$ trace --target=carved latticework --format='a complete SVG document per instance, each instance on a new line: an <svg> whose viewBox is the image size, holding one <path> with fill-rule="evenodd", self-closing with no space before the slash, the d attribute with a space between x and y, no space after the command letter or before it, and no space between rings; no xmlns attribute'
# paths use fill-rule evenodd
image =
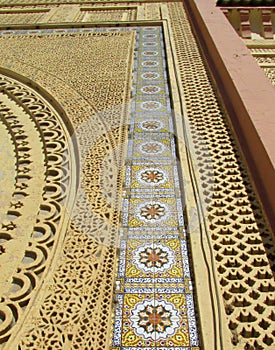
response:
<svg viewBox="0 0 275 350"><path fill-rule="evenodd" d="M0 12L0 25L22 25L38 23L49 23L72 22L76 23L81 22L90 22L133 21L137 19L143 19L156 20L161 19L161 3L138 3L134 1L127 3L96 3L98 2L84 4L86 3L76 3L73 5L44 3L40 5L33 5L19 6L19 4L15 4L14 6L5 6Z"/></svg>
<svg viewBox="0 0 275 350"><path fill-rule="evenodd" d="M275 48L268 48L268 46L262 45L262 47L260 46L257 48L251 48L250 50L252 54L256 60L259 65L263 70L271 82L274 87L275 85Z"/></svg>
<svg viewBox="0 0 275 350"><path fill-rule="evenodd" d="M263 69L266 75L269 79L274 87L275 85L275 67L267 67L263 68Z"/></svg>
<svg viewBox="0 0 275 350"><path fill-rule="evenodd" d="M196 153L201 160L199 172L203 187L203 193L205 200L209 204L208 211L209 224L208 228L215 254L216 266L228 322L228 326L232 333L232 343L239 349L264 349L274 343L274 295L275 285L273 276L274 262L274 245L272 233L266 225L259 204L249 180L248 175L230 128L227 119L220 106L204 63L197 46L185 13L181 5L168 4L171 25L180 74L191 132L194 136L193 140ZM203 158L210 152L209 163Z"/></svg>
<svg viewBox="0 0 275 350"><path fill-rule="evenodd" d="M68 145L68 134L57 114L42 98L29 88L5 76L1 76L1 111L2 136L11 146L15 162L6 168L6 175L2 184L6 188L3 206L1 212L1 266L6 266L5 270L1 270L2 277L1 286L1 343L4 343L17 332L16 328L24 321L26 314L47 274L50 266L56 257L54 253L64 235L64 226L68 220L64 207L68 206L69 188L73 185L70 173L70 153ZM5 155L3 161L10 161Z"/></svg>
<svg viewBox="0 0 275 350"><path fill-rule="evenodd" d="M88 22L109 21L136 20L136 10L135 8L131 9L132 8L126 9L128 8L122 9L124 8L114 9L115 8L110 9L106 8L107 9L98 9L94 8L96 9L81 9L81 12L77 18L76 21L83 22Z"/></svg>
<svg viewBox="0 0 275 350"><path fill-rule="evenodd" d="M13 24L22 23L26 24L29 23L33 23L37 22L43 17L44 13L38 12L30 12L22 13L15 11L14 12L0 13L0 23L3 24Z"/></svg>

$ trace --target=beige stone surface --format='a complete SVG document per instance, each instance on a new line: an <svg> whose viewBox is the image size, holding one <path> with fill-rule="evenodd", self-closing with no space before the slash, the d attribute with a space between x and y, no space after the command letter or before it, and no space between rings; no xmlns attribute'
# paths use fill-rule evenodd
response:
<svg viewBox="0 0 275 350"><path fill-rule="evenodd" d="M121 192L123 188L123 168L125 156L135 36L134 32L114 33L107 33L9 35L0 37L0 63L3 83L0 98L1 126L0 134L1 170L0 186L5 190L0 202L1 234L1 277L0 290L2 294L0 336L2 349L109 349L112 312L114 305L113 286L118 253L116 249L120 222ZM184 145L178 143L183 173L186 173L187 217L191 217L193 207L198 208L199 228L195 227L190 236L202 340L206 349L264 349L274 344L274 249L272 233L264 216L237 140L210 72L199 49L187 15L180 3L105 3L57 5L47 1L32 7L33 1L25 1L27 8L14 0L4 4L16 4L16 7L2 7L0 13L1 26L46 23L58 26L65 22L93 22L102 27L106 21L142 21L140 25L148 25L148 21L163 21L173 100L179 111L184 110L186 120L177 119L179 134L196 154L198 167L194 171L193 156L187 153ZM264 66L267 73L272 76L271 67ZM274 63L260 60L260 64Z"/></svg>

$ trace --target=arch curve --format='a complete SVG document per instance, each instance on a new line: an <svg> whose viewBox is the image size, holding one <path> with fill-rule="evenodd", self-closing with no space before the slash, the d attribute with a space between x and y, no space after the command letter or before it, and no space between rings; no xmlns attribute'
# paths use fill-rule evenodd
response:
<svg viewBox="0 0 275 350"><path fill-rule="evenodd" d="M0 184L2 191L0 206L0 219L2 224L0 228L0 245L1 251L0 258L1 274L0 293L1 297L0 308L1 321L0 328L0 344L8 345L16 333L16 328L23 324L32 305L36 300L39 288L46 279L51 266L57 258L58 247L62 246L74 202L78 176L77 169L77 149L76 140L72 142L73 128L63 109L58 103L47 91L30 80L16 73L0 68L0 138L1 156L0 165L3 170L0 179Z"/></svg>

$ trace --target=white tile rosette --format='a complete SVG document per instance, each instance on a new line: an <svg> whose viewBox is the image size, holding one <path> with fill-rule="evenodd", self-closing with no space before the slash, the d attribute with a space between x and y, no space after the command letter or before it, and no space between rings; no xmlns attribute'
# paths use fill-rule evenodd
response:
<svg viewBox="0 0 275 350"><path fill-rule="evenodd" d="M170 216L170 212L169 208L165 203L156 201L151 201L153 202L146 202L138 206L135 214L138 219L144 222L149 223L156 223L166 221Z"/></svg>
<svg viewBox="0 0 275 350"><path fill-rule="evenodd" d="M137 148L140 153L148 155L156 155L161 154L168 148L163 143L156 141L146 141L148 142L143 142L140 144L139 144Z"/></svg>
<svg viewBox="0 0 275 350"><path fill-rule="evenodd" d="M137 248L133 253L133 263L138 269L143 271L146 273L157 273L166 271L170 269L175 263L175 255L171 248L165 245L158 243L153 243L149 244L145 244Z"/></svg>
<svg viewBox="0 0 275 350"><path fill-rule="evenodd" d="M137 174L137 181L141 184L143 185L156 186L163 184L168 180L168 177L166 173L162 169L156 168L148 168L140 170Z"/></svg>
<svg viewBox="0 0 275 350"><path fill-rule="evenodd" d="M130 319L131 325L136 335L141 337L145 339L151 339L155 341L162 339L166 339L171 336L173 336L180 327L181 322L181 318L178 311L173 304L164 300L160 300L150 299L137 303L131 313Z"/></svg>

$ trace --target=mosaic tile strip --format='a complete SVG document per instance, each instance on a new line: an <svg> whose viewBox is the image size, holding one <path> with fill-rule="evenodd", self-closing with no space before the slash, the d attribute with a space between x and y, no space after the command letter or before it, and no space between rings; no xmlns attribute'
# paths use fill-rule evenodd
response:
<svg viewBox="0 0 275 350"><path fill-rule="evenodd" d="M175 148L174 129L166 68L166 60L161 27L141 27L137 29L136 51L132 92L131 116L125 182L125 193L122 217L122 238L120 244L120 252L118 272L116 283L116 303L113 328L112 350L132 350L143 349L182 350L199 349L199 344L194 305L187 246L184 227L182 201Z"/></svg>

